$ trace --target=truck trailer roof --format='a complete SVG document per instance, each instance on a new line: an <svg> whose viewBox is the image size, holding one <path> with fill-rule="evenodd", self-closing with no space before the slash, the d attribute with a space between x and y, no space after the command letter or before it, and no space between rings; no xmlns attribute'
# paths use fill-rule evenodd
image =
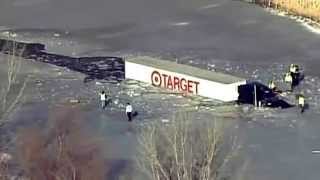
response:
<svg viewBox="0 0 320 180"><path fill-rule="evenodd" d="M238 82L245 81L245 79L237 77L232 75L226 74L219 72L210 71L202 69L188 65L180 64L173 62L145 56L141 56L137 57L131 58L126 59L126 61L131 62L156 68L174 72L191 76L196 77L201 79L205 79L211 81L218 82L224 84L230 84Z"/></svg>

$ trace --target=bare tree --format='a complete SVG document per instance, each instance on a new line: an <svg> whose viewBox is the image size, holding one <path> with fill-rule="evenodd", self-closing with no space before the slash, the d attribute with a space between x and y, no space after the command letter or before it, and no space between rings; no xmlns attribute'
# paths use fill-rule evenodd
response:
<svg viewBox="0 0 320 180"><path fill-rule="evenodd" d="M217 178L219 171L230 159L235 154L236 148L235 143L232 144L230 153L226 154L221 151L224 143L223 142L222 125L218 120L202 121L193 121L190 117L190 113L178 113L171 123L165 125L158 122L153 123L143 129L139 141L139 146L137 162L141 170L143 170L152 180L213 180Z"/></svg>
<svg viewBox="0 0 320 180"><path fill-rule="evenodd" d="M6 62L4 69L7 71L5 75L1 77L0 88L0 125L8 121L8 117L19 103L21 101L25 89L27 84L27 78L20 78L20 82L17 81L21 66L21 57L26 47L20 47L18 51L18 45L10 39L15 37L15 35L8 32L8 42L3 49L8 55L4 55L3 57L7 57ZM11 178L9 169L9 165L11 160L11 155L5 152L7 148L7 144L0 144L0 180L7 180Z"/></svg>
<svg viewBox="0 0 320 180"><path fill-rule="evenodd" d="M17 142L18 158L18 163L25 173L25 176L32 180L104 180L107 169L103 153L103 142L91 135L84 125L84 121L80 118L79 109L76 109L64 107L65 112L59 112L57 116L50 120L52 124L49 129L35 128L28 128L21 130L18 134Z"/></svg>
<svg viewBox="0 0 320 180"><path fill-rule="evenodd" d="M15 41L8 40L8 42L5 49L9 55L7 57L7 62L5 70L7 70L7 72L6 77L1 77L5 79L0 84L0 124L4 123L7 119L8 116L14 109L19 103L21 100L28 81L28 78L22 78L21 76L21 80L18 84L17 78L20 71L21 65L21 59L23 52L24 54L25 47L19 48L18 47L17 43L15 43ZM9 33L9 38L11 37L11 33Z"/></svg>

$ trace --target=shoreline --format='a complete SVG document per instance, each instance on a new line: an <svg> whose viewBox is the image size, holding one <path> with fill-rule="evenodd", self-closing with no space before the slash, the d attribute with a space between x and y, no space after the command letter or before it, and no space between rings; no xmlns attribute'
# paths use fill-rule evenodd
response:
<svg viewBox="0 0 320 180"><path fill-rule="evenodd" d="M299 23L310 31L316 34L320 34L320 20L315 20L310 17L299 15L299 13L292 12L284 9L275 7L275 6L270 0L268 4L266 4L267 2L266 0L262 1L256 0L240 0L246 3L253 4L261 7L270 14L285 17L286 17Z"/></svg>
<svg viewBox="0 0 320 180"><path fill-rule="evenodd" d="M264 7L262 6L265 10L273 15L282 16L282 17L286 17L299 23L309 30L310 31L317 34L320 34L320 23L310 18L298 15L297 14L282 10L277 9L270 7Z"/></svg>

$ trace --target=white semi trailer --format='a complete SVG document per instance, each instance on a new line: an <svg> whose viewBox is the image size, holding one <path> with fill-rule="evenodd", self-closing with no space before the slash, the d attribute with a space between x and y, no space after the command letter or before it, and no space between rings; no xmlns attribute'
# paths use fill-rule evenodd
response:
<svg viewBox="0 0 320 180"><path fill-rule="evenodd" d="M226 74L212 71L209 71L194 67L164 60L143 56L141 57L127 58L125 61L125 79L131 79L148 83L156 87L168 89L168 90L206 97L226 102L234 101L238 100L239 95L238 90L238 86L246 84L246 80L241 78Z"/></svg>

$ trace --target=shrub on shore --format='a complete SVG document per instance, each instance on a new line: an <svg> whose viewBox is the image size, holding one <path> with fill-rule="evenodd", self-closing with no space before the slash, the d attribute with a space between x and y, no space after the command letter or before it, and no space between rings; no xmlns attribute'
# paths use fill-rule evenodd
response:
<svg viewBox="0 0 320 180"><path fill-rule="evenodd" d="M269 7L286 11L290 13L309 18L315 21L320 22L320 0L255 0L255 3L268 7Z"/></svg>

